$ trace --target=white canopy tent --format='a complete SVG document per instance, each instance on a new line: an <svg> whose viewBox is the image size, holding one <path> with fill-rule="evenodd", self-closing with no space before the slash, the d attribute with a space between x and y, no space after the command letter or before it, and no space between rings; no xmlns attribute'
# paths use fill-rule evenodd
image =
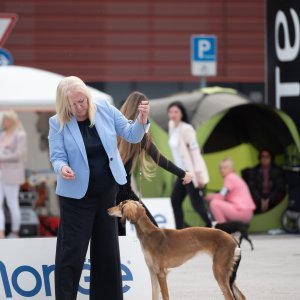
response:
<svg viewBox="0 0 300 300"><path fill-rule="evenodd" d="M56 88L61 79L65 77L62 75L39 69L21 66L9 65L11 66L0 66L0 109L14 109L20 111L54 111L55 107ZM111 96L94 88L89 87L94 101L104 99L113 104L113 100Z"/></svg>
<svg viewBox="0 0 300 300"><path fill-rule="evenodd" d="M58 84L65 76L39 69L21 66L13 66L0 66L0 132L1 130L1 111L8 109L13 109L17 111L27 134L27 158L25 164L28 174L32 174L38 178L47 178L51 172L51 167L49 162L48 145L48 137L49 127L48 123L49 117L55 113L55 107L56 89ZM48 182L49 204L48 204L50 213L54 215L58 214L57 200L54 191L55 189L54 182ZM92 87L88 87L95 102L99 101L103 99L113 104L113 100L111 96Z"/></svg>
<svg viewBox="0 0 300 300"><path fill-rule="evenodd" d="M50 116L55 114L55 102L57 85L64 76L54 73L39 69L21 66L0 66L0 132L1 130L1 111L8 109L13 109L17 111L26 131L28 140L28 153L26 163L27 169L32 170L50 169L48 150L48 135L49 127L48 122ZM113 100L111 96L94 88L89 87L94 101L98 101L102 99L106 100L113 104Z"/></svg>

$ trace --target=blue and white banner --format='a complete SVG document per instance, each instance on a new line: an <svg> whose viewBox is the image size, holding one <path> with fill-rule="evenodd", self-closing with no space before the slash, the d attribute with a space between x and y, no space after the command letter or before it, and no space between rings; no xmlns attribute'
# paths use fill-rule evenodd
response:
<svg viewBox="0 0 300 300"><path fill-rule="evenodd" d="M24 238L22 239L4 239L0 240L0 300L11 299L20 300L25 299L44 300L55 299L54 290L54 266L55 256L56 238ZM151 300L151 286L150 277L140 246L140 244L136 237L120 237L120 247L122 267L123 291L125 300L138 300L142 299ZM89 299L89 280L90 272L89 256L87 256L81 277L77 300Z"/></svg>
<svg viewBox="0 0 300 300"><path fill-rule="evenodd" d="M54 267L55 258L56 238L24 238L20 239L0 239L0 300L9 299L18 300L27 299L42 300L55 299L54 292ZM136 236L135 230L133 226L127 222L127 236L123 237L119 237L122 268L123 290L125 300L151 300L151 282L149 273L144 258L139 241ZM142 200L154 217L161 228L175 228L175 224L171 204L169 198L147 198ZM87 253L86 262L84 265L78 291L78 300L84 300L89 298L90 260Z"/></svg>

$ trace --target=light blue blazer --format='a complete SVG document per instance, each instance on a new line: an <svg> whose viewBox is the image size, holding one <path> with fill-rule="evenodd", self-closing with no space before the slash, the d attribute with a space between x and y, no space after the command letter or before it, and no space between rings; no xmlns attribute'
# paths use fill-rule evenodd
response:
<svg viewBox="0 0 300 300"><path fill-rule="evenodd" d="M49 139L50 161L57 176L57 181L56 194L63 196L78 199L82 198L86 193L90 175L86 151L83 139L75 116L65 125L61 131L57 116L57 114L49 119L49 123L50 127L48 139ZM131 143L136 143L140 142L144 135L144 133L148 131L150 124L144 125L140 124L137 120L134 122L126 119L122 113L107 101L103 100L96 103L97 109L95 119L95 126L103 145L109 160L109 166L115 179L118 184L126 184L126 172L117 147L117 136L120 136ZM75 173L75 180L68 180L64 179L60 176L61 168L66 165L70 166Z"/></svg>

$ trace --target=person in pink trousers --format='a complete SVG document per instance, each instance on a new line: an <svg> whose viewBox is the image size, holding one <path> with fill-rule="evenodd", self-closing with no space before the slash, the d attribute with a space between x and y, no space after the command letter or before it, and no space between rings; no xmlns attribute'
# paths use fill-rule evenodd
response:
<svg viewBox="0 0 300 300"><path fill-rule="evenodd" d="M234 169L233 162L230 158L225 158L227 159L222 160L219 165L221 174L224 179L224 184L222 188L219 193L209 194L205 195L205 200L209 202L210 210L212 214L215 221L219 223L223 223L231 221L239 221L247 223L252 219L254 211L256 207L246 183L239 175L235 173Z"/></svg>

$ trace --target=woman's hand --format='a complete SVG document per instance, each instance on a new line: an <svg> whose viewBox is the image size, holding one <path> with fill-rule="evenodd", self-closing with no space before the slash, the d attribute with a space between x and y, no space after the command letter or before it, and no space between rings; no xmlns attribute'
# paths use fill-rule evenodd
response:
<svg viewBox="0 0 300 300"><path fill-rule="evenodd" d="M68 166L66 165L67 166L63 166L61 169L61 175L63 179L71 180L75 179L75 174L73 170Z"/></svg>
<svg viewBox="0 0 300 300"><path fill-rule="evenodd" d="M193 174L190 172L186 172L184 178L183 177L183 182L181 182L185 185L190 183L191 182L193 178Z"/></svg>
<svg viewBox="0 0 300 300"><path fill-rule="evenodd" d="M266 212L269 208L269 199L261 199L261 210L262 212Z"/></svg>
<svg viewBox="0 0 300 300"><path fill-rule="evenodd" d="M205 187L205 183L204 183L200 172L196 172L195 175L195 176L197 183L197 187L200 188L200 189Z"/></svg>
<svg viewBox="0 0 300 300"><path fill-rule="evenodd" d="M198 188L202 189L203 187L204 189L205 185L202 180L198 180Z"/></svg>
<svg viewBox="0 0 300 300"><path fill-rule="evenodd" d="M143 100L138 107L139 115L138 114L138 119L141 124L145 124L147 123L150 110L150 108L149 101L145 100Z"/></svg>

